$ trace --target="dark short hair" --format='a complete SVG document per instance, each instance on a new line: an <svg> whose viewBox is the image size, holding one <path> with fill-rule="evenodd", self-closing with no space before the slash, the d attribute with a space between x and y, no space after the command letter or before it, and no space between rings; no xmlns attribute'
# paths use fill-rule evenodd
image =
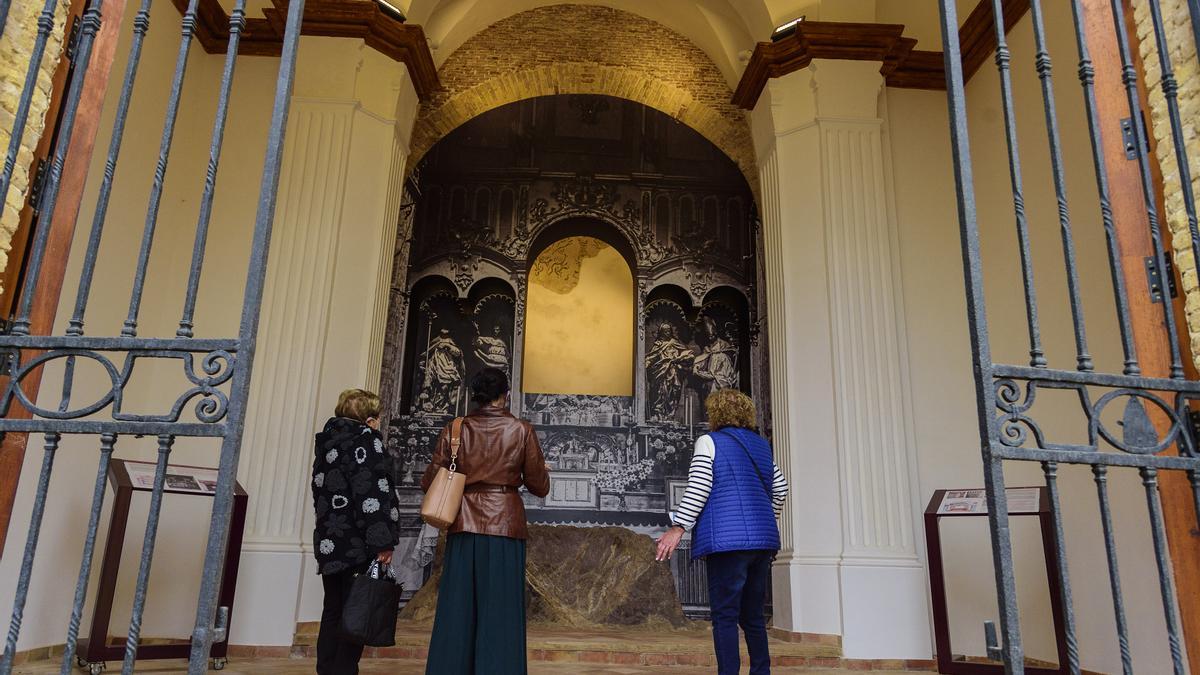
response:
<svg viewBox="0 0 1200 675"><path fill-rule="evenodd" d="M478 404L486 404L496 400L509 392L509 381L505 371L492 367L484 367L474 375L471 381L471 400Z"/></svg>

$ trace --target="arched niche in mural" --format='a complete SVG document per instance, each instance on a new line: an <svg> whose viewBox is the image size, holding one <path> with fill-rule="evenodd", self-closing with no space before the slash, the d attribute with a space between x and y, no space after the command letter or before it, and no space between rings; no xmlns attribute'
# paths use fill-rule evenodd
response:
<svg viewBox="0 0 1200 675"><path fill-rule="evenodd" d="M530 248L527 279L522 387L528 398L536 397L544 405L547 395L587 395L626 400L611 404L624 408L632 405L635 389L635 258L631 246L612 226L590 218L572 218L548 226L534 240Z"/></svg>
<svg viewBox="0 0 1200 675"><path fill-rule="evenodd" d="M408 360L404 371L410 383L405 389L406 399L399 404L411 415L437 420L465 414L469 407L469 383L472 376L485 366L499 367L511 373L515 310L515 295L511 286L501 280L487 279L474 284L466 298L460 297L454 284L443 276L429 276L418 281L411 291Z"/></svg>
<svg viewBox="0 0 1200 675"><path fill-rule="evenodd" d="M729 287L720 287L710 290L699 307L695 307L690 294L678 286L666 284L654 288L648 295L643 315L645 342L646 417L649 422L680 425L690 428L707 420L703 404L708 394L723 387L750 391L749 305L744 293Z"/></svg>

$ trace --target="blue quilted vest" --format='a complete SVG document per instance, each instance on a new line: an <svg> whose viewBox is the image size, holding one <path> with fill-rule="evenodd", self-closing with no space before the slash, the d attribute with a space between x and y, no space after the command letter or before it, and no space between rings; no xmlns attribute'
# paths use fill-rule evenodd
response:
<svg viewBox="0 0 1200 675"><path fill-rule="evenodd" d="M745 550L779 550L780 538L770 494L774 465L770 446L766 440L753 431L730 427L710 434L716 448L713 469L713 486L708 500L693 531L692 544L693 559L716 553Z"/></svg>

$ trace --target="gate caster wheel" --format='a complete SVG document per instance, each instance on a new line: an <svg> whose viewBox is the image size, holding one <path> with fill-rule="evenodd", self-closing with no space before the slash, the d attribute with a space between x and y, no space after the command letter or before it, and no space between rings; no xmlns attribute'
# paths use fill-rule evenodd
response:
<svg viewBox="0 0 1200 675"><path fill-rule="evenodd" d="M82 656L76 654L75 660L78 668L83 669L87 669L89 665L86 659Z"/></svg>
<svg viewBox="0 0 1200 675"><path fill-rule="evenodd" d="M102 663L89 663L88 666L90 675L100 675L104 672L106 668L105 663L101 662Z"/></svg>
<svg viewBox="0 0 1200 675"><path fill-rule="evenodd" d="M224 669L227 663L227 658L213 658L211 664L212 669L219 671Z"/></svg>

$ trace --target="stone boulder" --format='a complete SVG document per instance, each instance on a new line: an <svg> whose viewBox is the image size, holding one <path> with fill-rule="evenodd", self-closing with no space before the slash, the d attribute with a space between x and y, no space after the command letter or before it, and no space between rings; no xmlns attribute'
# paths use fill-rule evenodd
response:
<svg viewBox="0 0 1200 675"><path fill-rule="evenodd" d="M681 628L689 624L683 614L669 565L654 561L655 546L652 539L623 528L531 525L527 551L527 598L528 618L531 624L581 628L603 626L647 626ZM402 619L421 623L432 622L435 614L444 540L439 545L431 578L409 602L401 615Z"/></svg>

